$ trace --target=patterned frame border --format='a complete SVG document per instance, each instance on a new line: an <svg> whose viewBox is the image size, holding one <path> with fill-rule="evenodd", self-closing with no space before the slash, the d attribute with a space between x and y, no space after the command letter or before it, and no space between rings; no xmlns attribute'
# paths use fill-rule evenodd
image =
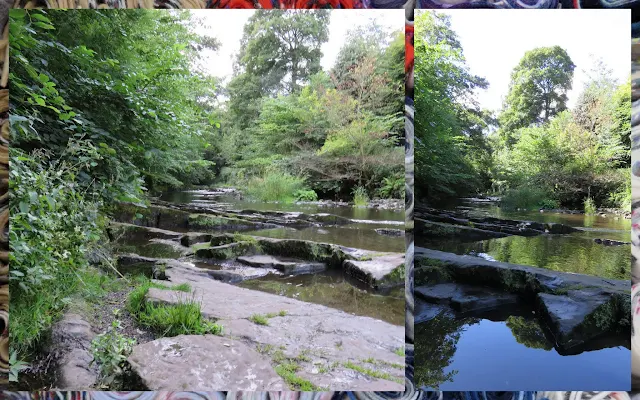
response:
<svg viewBox="0 0 640 400"><path fill-rule="evenodd" d="M413 384L413 229L413 69L414 62L413 39L413 16L416 0L409 0L405 5L405 167L406 174L405 191L406 228L405 291L406 304L405 319L405 392L357 392L343 392L317 393L313 398L327 399L347 396L352 399L418 399L425 394L416 390ZM0 106L0 121L2 125L0 139L0 222L2 226L0 233L0 319L3 334L0 338L0 385L8 384L9 356L8 313L9 299L8 276L8 228L9 222L8 183L9 173L8 156L9 122L8 59L9 55L8 36L8 13L11 0L0 0L0 21L4 34L0 44L0 50L5 52L2 58L2 72L0 76ZM176 0L170 3L172 7L165 6L172 0L128 0L101 0L105 2L95 7L85 7L89 0L17 0L14 4L14 8L33 8L39 5L49 8L110 8L107 3L119 5L126 1L126 8L205 8L197 6L203 4L203 0ZM209 392L211 396L217 393L221 396L223 392ZM288 397L284 391L280 397Z"/></svg>
<svg viewBox="0 0 640 400"><path fill-rule="evenodd" d="M2 333L0 337L0 384L6 384L8 380L9 360L9 336L8 332L9 314L9 264L9 244L8 239L9 217L9 134L10 129L9 122L9 92L8 87L9 71L8 18L9 4L3 0L0 4L0 26L2 30L2 37L0 41L0 61L1 65L0 84L0 329Z"/></svg>

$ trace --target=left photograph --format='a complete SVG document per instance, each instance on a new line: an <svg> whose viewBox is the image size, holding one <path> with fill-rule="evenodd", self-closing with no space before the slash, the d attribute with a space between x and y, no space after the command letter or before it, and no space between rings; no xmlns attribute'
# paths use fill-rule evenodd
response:
<svg viewBox="0 0 640 400"><path fill-rule="evenodd" d="M405 375L404 109L404 10L331 11L327 10L15 10L10 11L10 118L12 139L10 153L10 390L331 391L403 391Z"/></svg>

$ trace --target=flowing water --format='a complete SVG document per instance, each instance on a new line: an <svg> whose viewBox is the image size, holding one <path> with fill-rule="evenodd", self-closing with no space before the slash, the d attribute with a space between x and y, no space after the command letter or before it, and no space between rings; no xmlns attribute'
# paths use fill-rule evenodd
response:
<svg viewBox="0 0 640 400"><path fill-rule="evenodd" d="M607 337L576 354L560 354L554 346L553 339L535 317L533 311L524 306L487 315L453 315L446 312L415 326L416 383L425 390L534 390L542 388L546 390L604 390L630 386L630 375L627 368L631 357L628 337ZM610 246L596 243L593 239L605 239L628 242L630 237L631 220L615 216L594 216L542 212L505 212L492 203L467 203L462 206L469 211L469 217L493 217L505 219L560 223L578 228L579 232L562 235L542 235L530 237L511 236L474 242L465 242L453 239L428 239L416 237L416 246L460 254L474 255L490 260L526 265L560 271L587 274L616 279L630 279L630 245ZM435 315L436 306L416 300L416 320L420 321L420 313Z"/></svg>

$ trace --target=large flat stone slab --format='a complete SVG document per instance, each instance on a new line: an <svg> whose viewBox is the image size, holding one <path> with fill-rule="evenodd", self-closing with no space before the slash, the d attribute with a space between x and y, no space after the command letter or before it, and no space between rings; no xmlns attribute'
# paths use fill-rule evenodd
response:
<svg viewBox="0 0 640 400"><path fill-rule="evenodd" d="M188 282L192 288L192 293L187 294L174 291L150 289L146 301L173 304L193 298L201 303L201 310L204 317L214 319L223 326L223 334L263 348L268 347L273 358L273 352L279 351L283 357L297 358L305 354L305 361L297 361L301 369L296 373L318 386L328 386L332 390L367 390L373 382L382 390L399 391L404 390L404 385L395 381L404 382L404 368L397 368L392 365L404 365L404 358L395 353L396 348L404 347L404 326L394 325L368 317L356 316L339 310L278 295L243 288L210 279L203 279L203 271L187 263L175 263L168 266L167 273L173 285ZM389 374L394 380L376 380L344 366L348 362ZM250 319L254 314L269 315L267 325L258 325ZM375 365L362 364L365 359L378 360Z"/></svg>
<svg viewBox="0 0 640 400"><path fill-rule="evenodd" d="M434 250L417 247L415 248L416 270L432 264L444 268L453 281L478 285L483 285L517 293L529 292L533 294L540 292L546 292L550 293L578 288L597 288L610 293L625 294L630 297L630 281L607 279L594 276L553 271L546 269L494 261L488 261L481 258L467 255L460 255ZM416 276L422 274L416 272ZM421 281L415 284L420 285Z"/></svg>
<svg viewBox="0 0 640 400"><path fill-rule="evenodd" d="M150 390L161 390L182 391L186 390L211 391L277 391L286 390L287 386L280 376L275 372L269 360L252 348L237 340L213 335L181 335L176 337L159 339L135 347L128 360L133 370Z"/></svg>
<svg viewBox="0 0 640 400"><path fill-rule="evenodd" d="M605 334L629 332L631 311L630 300L630 282L585 275L559 272L533 267L484 260L477 257L459 255L421 248L416 248L416 276L425 279L435 270L439 270L448 280L447 285L456 284L464 284L476 286L486 286L504 293L518 294L522 298L529 299L538 310L538 316L545 320L556 340L558 347L563 350L582 345ZM429 294L418 288L415 295L422 296ZM451 295L452 299L458 294L440 293L440 297ZM447 287L452 292L452 286L440 286L443 293ZM420 272L425 269L430 271L429 275Z"/></svg>

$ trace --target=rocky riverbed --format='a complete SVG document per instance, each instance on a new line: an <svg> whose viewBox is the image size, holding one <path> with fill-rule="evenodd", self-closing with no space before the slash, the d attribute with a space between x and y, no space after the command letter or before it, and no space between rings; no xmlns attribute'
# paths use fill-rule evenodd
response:
<svg viewBox="0 0 640 400"><path fill-rule="evenodd" d="M138 325L124 312L125 335L138 339L128 360L130 371L127 390L297 390L310 389L400 391L404 389L404 300L395 296L404 288L404 253L354 248L338 244L296 239L265 237L254 233L272 229L340 228L359 223L350 218L333 214L241 209L192 203L182 204L158 201L147 208L125 203L119 206L108 229L115 253L115 267L124 277L145 275L155 283L145 294L144 303L151 306L197 304L203 319L223 328L219 334L167 336ZM346 290L368 305L361 307L331 307L298 299L296 293L272 293L258 285L238 286L248 282L292 279L298 276L327 276L321 281L332 280L337 272L342 277L340 283L319 286L314 290L328 290L329 297ZM87 342L67 349L60 356L63 379L58 379L58 386L64 389L89 389L97 384L96 368L90 364ZM79 320L86 342L106 327L96 326L90 315L69 315L64 319ZM372 234L401 240L396 224L385 225L384 221ZM126 309L127 297L126 293L114 300L117 308ZM71 374L76 368L82 372L75 380Z"/></svg>

